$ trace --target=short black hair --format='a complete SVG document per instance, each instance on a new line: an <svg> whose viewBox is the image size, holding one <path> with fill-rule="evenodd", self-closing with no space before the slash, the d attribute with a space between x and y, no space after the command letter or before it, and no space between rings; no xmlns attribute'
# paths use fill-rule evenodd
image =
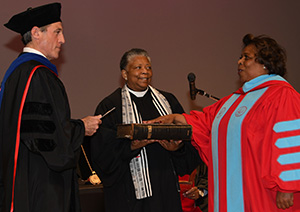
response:
<svg viewBox="0 0 300 212"><path fill-rule="evenodd" d="M267 69L269 74L274 74L279 75L283 77L286 73L286 62L287 58L286 54L285 49L278 44L274 39L266 35L253 36L252 34L246 34L243 39L243 48L244 48L249 45L253 45L256 48L257 52L255 56L256 56L256 61L259 63L264 65Z"/></svg>

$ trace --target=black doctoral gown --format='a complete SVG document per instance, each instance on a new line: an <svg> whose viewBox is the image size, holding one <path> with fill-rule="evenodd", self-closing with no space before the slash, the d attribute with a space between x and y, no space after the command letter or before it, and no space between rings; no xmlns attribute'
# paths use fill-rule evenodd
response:
<svg viewBox="0 0 300 212"><path fill-rule="evenodd" d="M6 81L0 112L0 194L1 201L0 204L0 212L6 212L10 210L13 195L14 212L61 212L80 211L78 191L78 184L75 169L81 144L84 138L84 123L80 120L70 120L70 110L68 101L64 86L57 76L48 68L42 67L36 69L30 82L29 78L30 74L35 67L42 64L36 61L31 60L18 66ZM16 168L15 184L13 182L15 148L18 134L20 137L20 143ZM28 85L28 92L25 98L24 106L22 111L22 100L26 84ZM21 121L18 125L18 118L20 112ZM14 184L14 196L12 193Z"/></svg>
<svg viewBox="0 0 300 212"><path fill-rule="evenodd" d="M162 147L159 143L153 143L146 146L148 164L153 195L151 197L140 200L136 200L135 193L129 166L131 159L138 155L140 149L131 152L131 141L126 139L116 139L116 125L122 123L122 113L121 90L120 88L100 102L96 110L96 114L102 114L114 107L117 108L103 119L99 130L92 138L90 143L91 147L93 167L99 175L102 181L104 186L105 206L106 212L178 212L182 211L179 193L178 179L177 174L182 174L191 173L195 168L199 162L199 155L190 142L186 142L180 150L173 152L168 151ZM149 120L160 116L152 102L150 88L144 97L139 98L131 94L131 98L135 103L141 115L143 120ZM174 95L166 92L159 91L165 96L169 103L173 113L183 113L183 108L177 100Z"/></svg>

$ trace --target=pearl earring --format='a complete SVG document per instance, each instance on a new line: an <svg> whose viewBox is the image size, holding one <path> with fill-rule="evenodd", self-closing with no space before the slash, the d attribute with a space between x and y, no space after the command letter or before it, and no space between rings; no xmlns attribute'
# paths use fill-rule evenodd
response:
<svg viewBox="0 0 300 212"><path fill-rule="evenodd" d="M264 67L263 65L263 69L266 69L265 65Z"/></svg>

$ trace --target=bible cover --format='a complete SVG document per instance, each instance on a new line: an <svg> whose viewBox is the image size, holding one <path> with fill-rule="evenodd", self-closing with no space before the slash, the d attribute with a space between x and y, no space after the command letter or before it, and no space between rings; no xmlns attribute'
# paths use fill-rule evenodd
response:
<svg viewBox="0 0 300 212"><path fill-rule="evenodd" d="M132 140L154 139L163 140L190 140L192 135L192 126L190 125L180 125L158 124L123 124L117 126L117 137L120 138L128 138Z"/></svg>

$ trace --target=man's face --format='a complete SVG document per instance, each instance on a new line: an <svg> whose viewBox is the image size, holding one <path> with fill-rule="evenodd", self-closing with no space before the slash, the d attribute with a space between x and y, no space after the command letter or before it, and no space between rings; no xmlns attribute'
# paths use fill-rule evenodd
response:
<svg viewBox="0 0 300 212"><path fill-rule="evenodd" d="M39 44L39 51L41 51L49 60L56 59L59 57L59 53L61 49L62 44L66 43L65 42L63 31L62 23L60 22L56 22L51 24L47 27L45 31L41 32L41 38Z"/></svg>

